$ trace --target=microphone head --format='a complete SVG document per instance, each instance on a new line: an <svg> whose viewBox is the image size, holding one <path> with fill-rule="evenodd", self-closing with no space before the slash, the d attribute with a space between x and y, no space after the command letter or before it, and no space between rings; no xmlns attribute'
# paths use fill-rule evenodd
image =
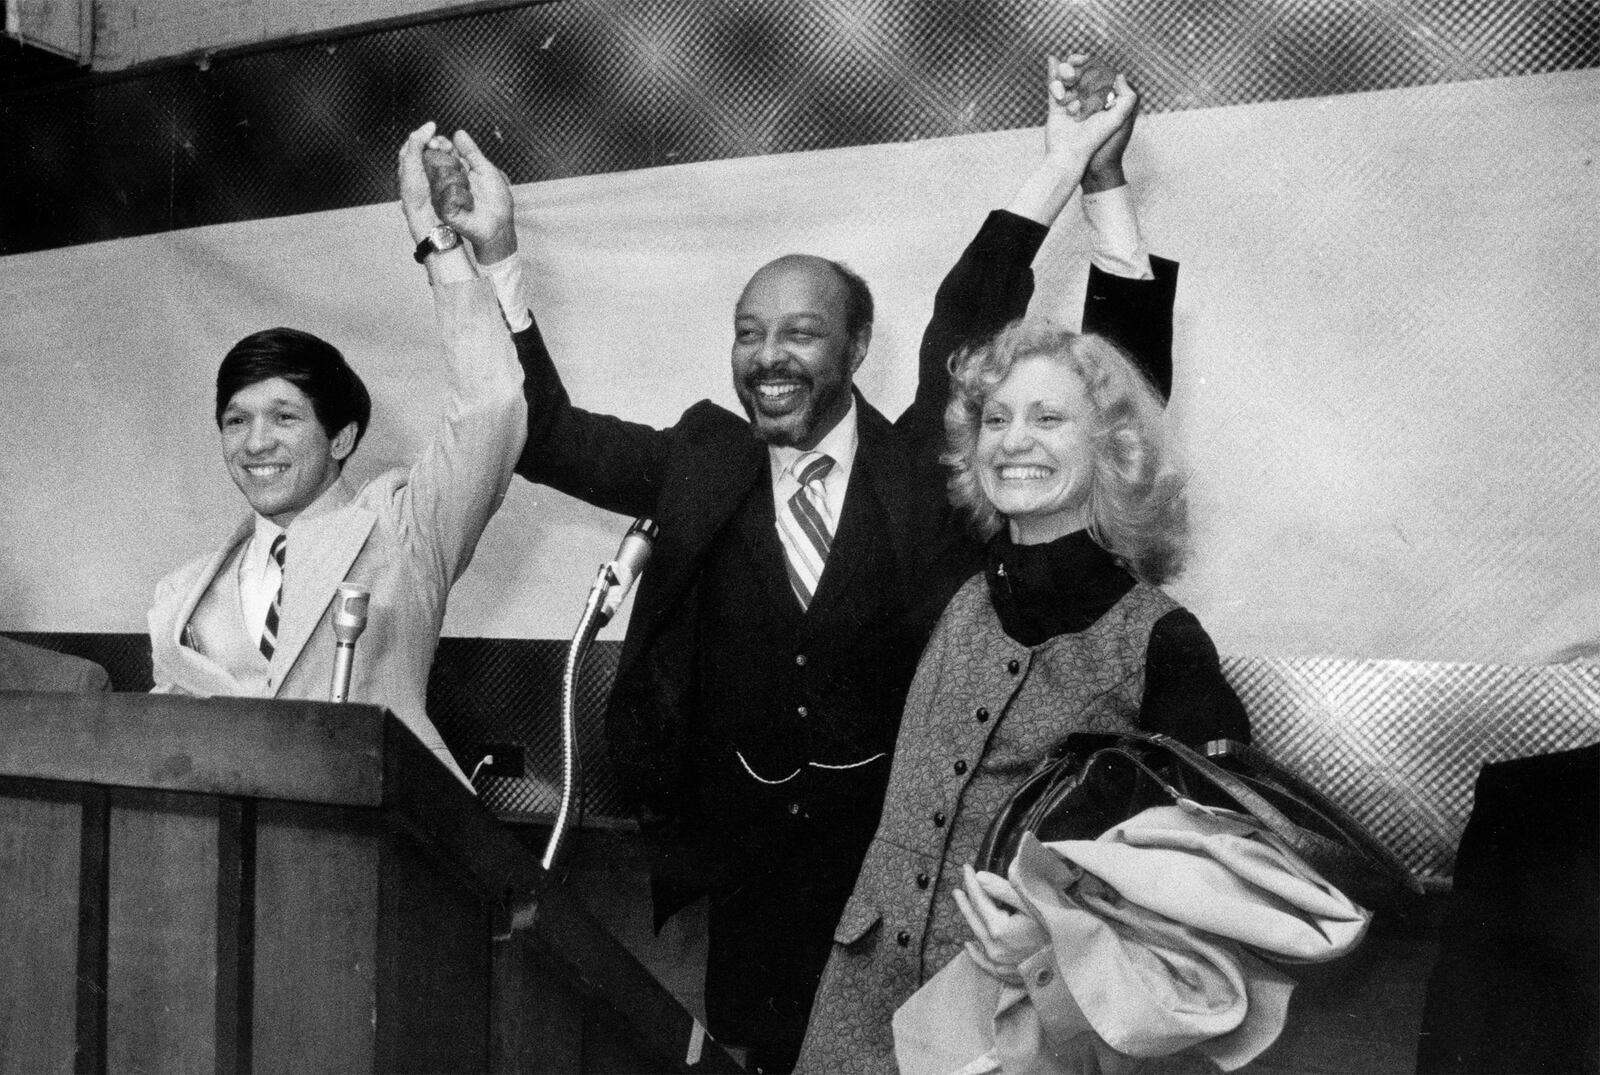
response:
<svg viewBox="0 0 1600 1075"><path fill-rule="evenodd" d="M367 626L370 590L358 584L345 582L340 584L335 598L332 622L337 641L353 645Z"/></svg>
<svg viewBox="0 0 1600 1075"><path fill-rule="evenodd" d="M659 528L653 520L646 518L636 519L625 535L614 560L607 565L612 583L602 609L602 623L608 622L620 607L632 586L644 569L650 557Z"/></svg>
<svg viewBox="0 0 1600 1075"><path fill-rule="evenodd" d="M635 521L623 538L614 562L619 583L626 589L642 571L651 555L658 528L652 520L640 519Z"/></svg>

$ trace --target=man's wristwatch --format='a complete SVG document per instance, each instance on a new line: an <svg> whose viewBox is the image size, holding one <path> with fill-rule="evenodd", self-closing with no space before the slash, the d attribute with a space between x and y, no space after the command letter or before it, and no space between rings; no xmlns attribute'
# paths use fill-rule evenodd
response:
<svg viewBox="0 0 1600 1075"><path fill-rule="evenodd" d="M428 233L418 244L413 255L418 264L423 264L429 255L453 249L461 245L461 238L458 232L448 225L440 224L431 229Z"/></svg>

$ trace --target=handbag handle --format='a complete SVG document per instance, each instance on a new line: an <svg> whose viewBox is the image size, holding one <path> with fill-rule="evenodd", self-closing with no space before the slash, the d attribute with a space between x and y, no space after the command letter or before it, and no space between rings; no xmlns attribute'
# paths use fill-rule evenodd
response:
<svg viewBox="0 0 1600 1075"><path fill-rule="evenodd" d="M1365 827L1336 802L1321 795L1309 783L1253 745L1230 740L1218 740L1207 744L1207 754L1217 753L1212 747L1224 748L1227 755L1236 757L1258 772L1262 778L1314 807L1318 814L1368 857L1376 862L1414 894L1422 894L1425 888L1394 852L1369 833Z"/></svg>
<svg viewBox="0 0 1600 1075"><path fill-rule="evenodd" d="M1169 751L1212 781L1233 798L1269 830L1291 847L1297 847L1304 830L1243 780L1185 744L1161 733L1131 733ZM1378 868L1413 893L1421 894L1422 886L1397 859L1380 846L1381 854L1374 854L1368 840L1354 840L1343 824L1336 828L1345 836L1344 855L1354 852L1354 858L1370 868ZM1254 763L1265 756L1252 749L1244 758ZM1263 766L1274 772L1280 771L1278 765ZM1296 777L1294 783L1304 785Z"/></svg>
<svg viewBox="0 0 1600 1075"><path fill-rule="evenodd" d="M1301 828L1242 780L1183 743L1162 733L1134 733L1152 743L1166 749L1217 785L1274 834L1293 847Z"/></svg>

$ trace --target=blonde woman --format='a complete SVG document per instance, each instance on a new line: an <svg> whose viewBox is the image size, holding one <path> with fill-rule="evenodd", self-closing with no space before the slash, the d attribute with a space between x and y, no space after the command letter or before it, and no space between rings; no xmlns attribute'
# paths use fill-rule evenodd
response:
<svg viewBox="0 0 1600 1075"><path fill-rule="evenodd" d="M1215 648L1195 618L1157 587L1181 567L1186 538L1183 486L1167 462L1162 398L1126 354L1100 338L1023 321L953 361L952 397L946 413L951 498L988 542L987 567L956 592L924 653L906 704L880 824L840 923L812 1016L799 1070L894 1072L892 1013L966 945L979 965L1000 977L1016 973L975 943L956 896L992 816L1011 792L1073 732L1139 729L1163 732L1192 743L1222 737L1249 739L1247 715L1221 673Z"/></svg>

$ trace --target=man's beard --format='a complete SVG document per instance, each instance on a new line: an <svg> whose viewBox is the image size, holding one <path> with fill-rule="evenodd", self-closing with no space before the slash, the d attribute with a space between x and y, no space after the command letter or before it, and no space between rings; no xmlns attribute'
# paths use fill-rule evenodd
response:
<svg viewBox="0 0 1600 1075"><path fill-rule="evenodd" d="M754 435L766 445L780 447L799 447L818 438L818 429L835 415L842 415L847 409L849 386L839 380L820 383L809 375L797 372L784 374L783 378L765 377L747 378L739 395ZM779 379L798 383L806 398L796 410L779 415L761 413L758 386L761 381Z"/></svg>

